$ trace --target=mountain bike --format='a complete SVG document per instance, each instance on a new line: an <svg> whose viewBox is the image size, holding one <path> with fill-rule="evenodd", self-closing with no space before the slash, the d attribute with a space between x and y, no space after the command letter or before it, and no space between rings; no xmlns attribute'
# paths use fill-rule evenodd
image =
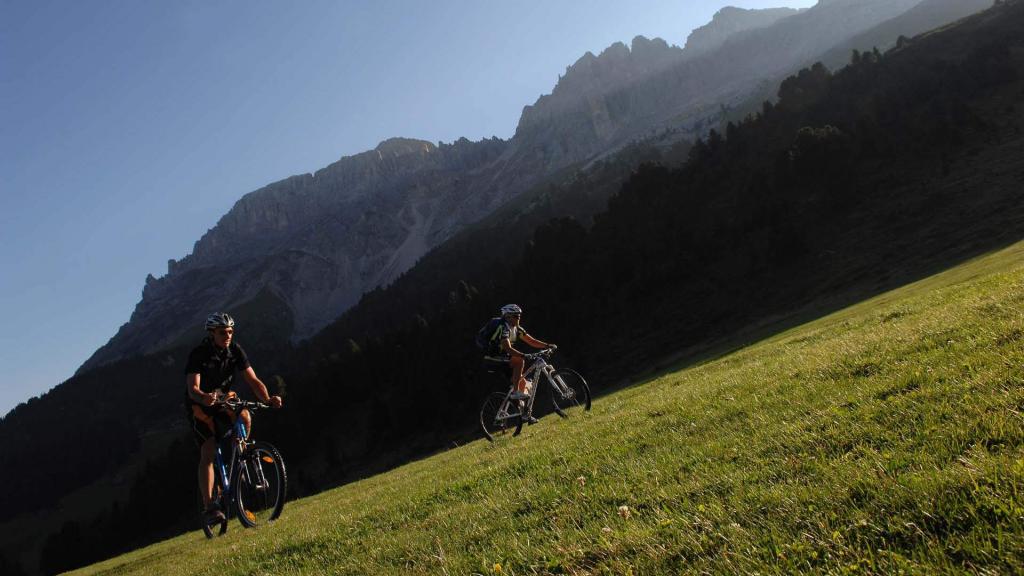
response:
<svg viewBox="0 0 1024 576"><path fill-rule="evenodd" d="M524 421L532 417L535 400L543 382L548 382L553 409L560 417L567 418L570 412L579 407L588 412L591 408L591 394L585 379L578 372L568 369L557 369L548 361L554 352L553 347L524 357L531 364L524 371L523 377L532 384L529 388L529 398L521 400L514 400L510 398L515 389L514 385L506 392L494 392L487 397L480 412L480 426L486 438L493 442L497 436L510 434L517 437L521 432Z"/></svg>
<svg viewBox="0 0 1024 576"><path fill-rule="evenodd" d="M213 538L217 534L222 535L227 532L229 518L236 514L243 527L250 528L269 523L279 517L285 503L287 480L285 465L277 449L267 442L250 440L246 436L246 430L241 418L236 418L230 435L217 444L214 463L215 479L213 500L219 504L225 519L212 525L203 520L203 530L207 538ZM245 401L232 396L214 404L225 406L236 412L246 408L251 412L270 407L264 403Z"/></svg>

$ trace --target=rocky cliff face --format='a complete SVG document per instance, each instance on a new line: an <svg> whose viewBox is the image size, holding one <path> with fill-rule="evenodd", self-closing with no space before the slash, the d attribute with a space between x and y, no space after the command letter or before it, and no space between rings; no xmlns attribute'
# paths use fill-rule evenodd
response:
<svg viewBox="0 0 1024 576"><path fill-rule="evenodd" d="M309 336L354 304L364 292L388 283L414 264L427 250L458 229L491 209L486 197L517 185L515 180L506 181L502 187L491 187L486 170L508 147L508 142L497 139L441 145L410 139L390 139L370 151L344 158L314 174L294 176L246 195L197 242L191 255L168 264L168 274L159 279L148 277L141 300L128 323L84 365L83 369L127 356L159 350L196 329L211 310L230 310L268 289L291 309L295 339Z"/></svg>
<svg viewBox="0 0 1024 576"><path fill-rule="evenodd" d="M726 10L693 41L709 50L696 55L657 39L635 38L629 47L617 42L597 56L587 53L569 68L551 93L524 109L515 135L509 142L497 139L441 145L410 139L390 139L371 151L347 157L318 172L289 178L246 195L196 244L192 255L170 263L165 277L148 279L142 298L128 323L79 370L133 355L159 351L195 329L210 310L232 310L265 291L282 301L292 313L293 340L312 335L358 301L361 294L392 281L429 250L554 172L592 160L633 141L667 129L686 131L700 120L717 116L720 106L744 98L757 84L806 64L831 47L913 7L921 0L829 0L796 14L777 12L750 14ZM758 28L749 27L774 18L774 23ZM745 30L728 35L730 27Z"/></svg>
<svg viewBox="0 0 1024 576"><path fill-rule="evenodd" d="M696 57L712 52L720 47L730 38L739 33L754 29L766 27L775 23L783 18L797 14L802 10L787 8L759 9L744 9L730 6L721 9L714 16L710 23L694 30L689 36L684 48L684 55L688 57Z"/></svg>
<svg viewBox="0 0 1024 576"><path fill-rule="evenodd" d="M704 31L696 32L695 48L679 49L659 39L634 38L630 48L618 42L597 56L587 53L568 69L551 94L524 108L512 146L520 150L531 149L553 162L577 162L597 157L633 140L649 138L668 129L692 136L708 121L718 117L721 106L741 102L758 86L810 63L829 48L911 8L922 0L828 0L802 12L788 9L760 11L723 9Z"/></svg>
<svg viewBox="0 0 1024 576"><path fill-rule="evenodd" d="M542 153L548 162L569 163L585 160L600 150L621 142L638 126L636 114L644 112L629 99L628 93L637 83L660 73L680 60L682 51L660 39L650 40L638 35L629 47L621 43L614 44L597 56L588 52L567 69L550 95L542 96L534 105L524 107L514 140L518 150L532 149Z"/></svg>
<svg viewBox="0 0 1024 576"><path fill-rule="evenodd" d="M904 12L918 4L922 0L821 0L813 7L779 19L767 26L754 28L726 37L716 49L701 55L687 58L675 71L678 83L685 84L684 89L694 93L694 98L705 104L722 100L749 87L751 81L775 80L799 67L811 64L831 48ZM700 78L700 85L694 87L693 78Z"/></svg>

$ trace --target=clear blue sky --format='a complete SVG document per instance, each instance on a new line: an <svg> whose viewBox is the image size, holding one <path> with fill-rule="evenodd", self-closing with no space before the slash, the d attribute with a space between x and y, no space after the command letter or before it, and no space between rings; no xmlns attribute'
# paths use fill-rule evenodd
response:
<svg viewBox="0 0 1024 576"><path fill-rule="evenodd" d="M815 0L657 0L629 2L618 0L252 1L152 0L90 1L0 0L0 368L0 414L62 382L127 320L139 299L146 274L164 275L168 258L180 258L243 194L291 175L310 172L396 135L449 142L458 138L511 137L523 106L551 90L560 74L587 50L597 53L612 43L643 35L682 45L688 33L726 3L743 7L811 6Z"/></svg>

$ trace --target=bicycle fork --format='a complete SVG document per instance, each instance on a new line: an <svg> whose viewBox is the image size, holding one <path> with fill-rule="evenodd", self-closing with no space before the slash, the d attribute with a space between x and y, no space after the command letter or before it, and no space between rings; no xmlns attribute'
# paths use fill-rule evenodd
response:
<svg viewBox="0 0 1024 576"><path fill-rule="evenodd" d="M248 484L258 491L266 490L268 486L263 469L263 466L258 455L255 455L251 460L247 458L241 461L241 472L245 474Z"/></svg>

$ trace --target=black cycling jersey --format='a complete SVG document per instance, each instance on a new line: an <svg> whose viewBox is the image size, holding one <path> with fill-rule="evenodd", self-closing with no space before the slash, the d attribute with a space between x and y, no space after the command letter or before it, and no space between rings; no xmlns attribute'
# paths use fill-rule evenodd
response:
<svg viewBox="0 0 1024 576"><path fill-rule="evenodd" d="M233 343L227 348L221 348L216 345L208 337L189 354L184 374L200 374L200 388L203 392L210 393L217 389L226 394L230 389L236 372L246 370L250 365L244 350L237 343ZM186 405L197 404L188 393L186 387Z"/></svg>

